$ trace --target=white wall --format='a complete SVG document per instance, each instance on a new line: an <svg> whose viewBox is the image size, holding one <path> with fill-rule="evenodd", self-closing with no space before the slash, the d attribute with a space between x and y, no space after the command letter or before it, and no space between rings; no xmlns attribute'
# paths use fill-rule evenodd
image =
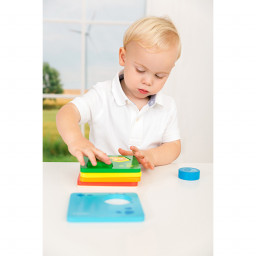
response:
<svg viewBox="0 0 256 256"><path fill-rule="evenodd" d="M181 37L182 45L182 54L175 67L163 90L167 94L173 96L176 102L178 110L179 124L182 140L182 152L176 162L213 162L213 51L213 27L212 0L147 0L147 14L150 15L162 16L166 15L170 17L176 26Z"/></svg>

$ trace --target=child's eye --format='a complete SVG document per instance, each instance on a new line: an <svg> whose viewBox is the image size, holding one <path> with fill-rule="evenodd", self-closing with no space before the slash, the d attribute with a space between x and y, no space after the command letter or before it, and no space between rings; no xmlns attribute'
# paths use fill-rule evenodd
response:
<svg viewBox="0 0 256 256"><path fill-rule="evenodd" d="M141 73L146 72L144 70L136 69L137 72Z"/></svg>
<svg viewBox="0 0 256 256"><path fill-rule="evenodd" d="M163 77L161 77L156 74L155 76L159 79L163 79Z"/></svg>

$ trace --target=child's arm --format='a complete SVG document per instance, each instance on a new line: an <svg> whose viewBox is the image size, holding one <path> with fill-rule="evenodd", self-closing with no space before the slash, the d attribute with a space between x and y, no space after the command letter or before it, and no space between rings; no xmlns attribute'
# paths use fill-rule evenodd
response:
<svg viewBox="0 0 256 256"><path fill-rule="evenodd" d="M144 168L149 169L154 169L155 166L164 165L172 163L179 155L181 151L181 145L180 140L176 140L176 141L165 143L158 147L146 150L140 150L136 147L131 145L130 149L133 151L127 151L120 148L119 153L123 155L134 155L143 166Z"/></svg>
<svg viewBox="0 0 256 256"><path fill-rule="evenodd" d="M87 156L90 160L93 165L96 165L96 157L107 164L111 164L111 161L105 153L96 148L90 141L83 137L79 126L79 122L81 118L78 110L76 106L72 103L68 103L61 108L58 112L56 118L56 122L57 128L62 138L67 145L70 153L77 158L81 165L85 164L83 156Z"/></svg>

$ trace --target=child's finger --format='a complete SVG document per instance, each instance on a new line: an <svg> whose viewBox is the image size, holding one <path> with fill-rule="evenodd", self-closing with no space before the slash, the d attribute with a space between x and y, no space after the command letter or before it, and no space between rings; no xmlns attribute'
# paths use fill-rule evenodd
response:
<svg viewBox="0 0 256 256"><path fill-rule="evenodd" d="M132 149L133 155L137 157L138 158L139 158L143 159L145 156L142 151L137 148L138 147L132 146L129 148Z"/></svg>
<svg viewBox="0 0 256 256"><path fill-rule="evenodd" d="M146 169L150 169L149 166L148 162L145 163Z"/></svg>
<svg viewBox="0 0 256 256"><path fill-rule="evenodd" d="M85 164L84 158L82 152L78 151L75 155L75 156L81 165L84 166Z"/></svg>
<svg viewBox="0 0 256 256"><path fill-rule="evenodd" d="M86 154L89 159L94 167L95 165L96 167L97 163L96 158L93 152L91 151L86 151Z"/></svg>
<svg viewBox="0 0 256 256"><path fill-rule="evenodd" d="M145 158L145 160L147 164L147 168L149 169L153 169L154 167L151 161L150 162L148 158Z"/></svg>
<svg viewBox="0 0 256 256"><path fill-rule="evenodd" d="M153 170L154 169L154 165L150 162L148 162L149 168L149 169Z"/></svg>
<svg viewBox="0 0 256 256"><path fill-rule="evenodd" d="M119 148L118 151L121 155L133 155L133 152L131 151L129 151Z"/></svg>
<svg viewBox="0 0 256 256"><path fill-rule="evenodd" d="M153 171L154 167L154 164L151 162L149 162L149 166L151 170L152 169Z"/></svg>
<svg viewBox="0 0 256 256"><path fill-rule="evenodd" d="M96 155L97 159L98 159L106 164L109 164L107 165L111 164L111 161L109 157L108 156L104 157L102 157L98 155Z"/></svg>
<svg viewBox="0 0 256 256"><path fill-rule="evenodd" d="M143 159L139 158L137 158L140 163L144 166L146 162L144 158Z"/></svg>
<svg viewBox="0 0 256 256"><path fill-rule="evenodd" d="M136 152L139 151L141 151L135 146L130 146L130 148L131 150Z"/></svg>
<svg viewBox="0 0 256 256"><path fill-rule="evenodd" d="M152 169L152 167L153 167L151 162L145 157L146 158L142 159L141 160L145 169Z"/></svg>
<svg viewBox="0 0 256 256"><path fill-rule="evenodd" d="M145 169L148 169L148 165L147 162L143 161L142 164Z"/></svg>
<svg viewBox="0 0 256 256"><path fill-rule="evenodd" d="M143 155L141 151L136 151L138 152L134 152L134 155L137 157L142 159L145 158L144 153Z"/></svg>
<svg viewBox="0 0 256 256"><path fill-rule="evenodd" d="M99 160L102 161L107 164L111 164L111 161L109 157L103 152L96 148L93 150L93 151Z"/></svg>

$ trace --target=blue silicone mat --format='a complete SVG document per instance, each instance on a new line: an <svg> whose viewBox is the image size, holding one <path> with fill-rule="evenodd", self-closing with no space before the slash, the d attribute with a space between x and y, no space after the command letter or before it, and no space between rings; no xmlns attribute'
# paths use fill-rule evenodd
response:
<svg viewBox="0 0 256 256"><path fill-rule="evenodd" d="M144 214L138 195L135 193L72 193L70 197L67 216L67 221L70 222L139 222L144 221Z"/></svg>

